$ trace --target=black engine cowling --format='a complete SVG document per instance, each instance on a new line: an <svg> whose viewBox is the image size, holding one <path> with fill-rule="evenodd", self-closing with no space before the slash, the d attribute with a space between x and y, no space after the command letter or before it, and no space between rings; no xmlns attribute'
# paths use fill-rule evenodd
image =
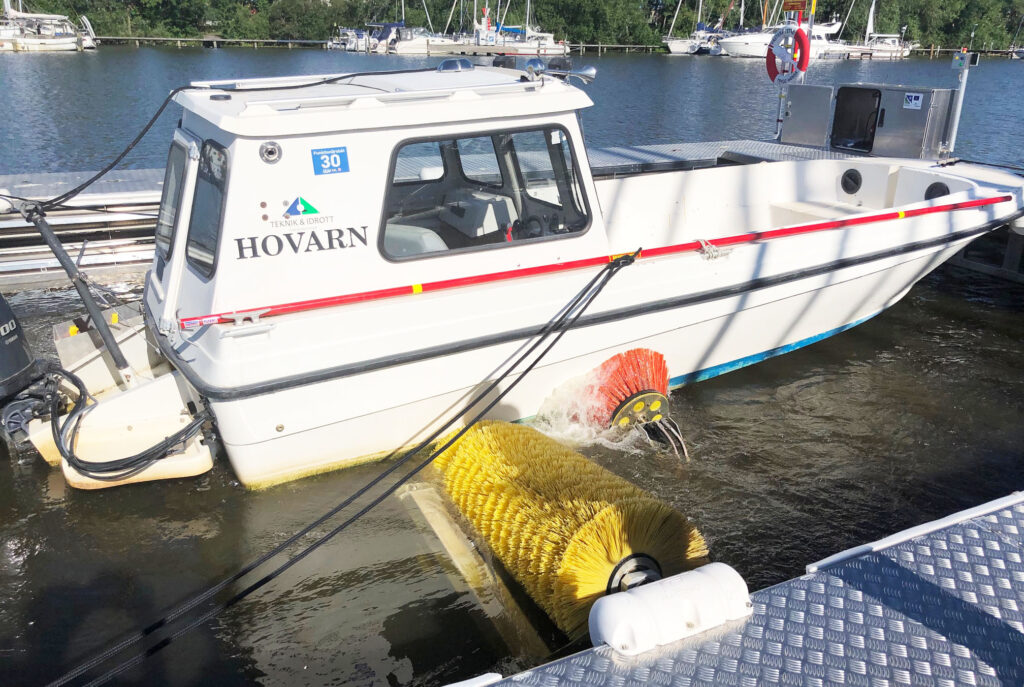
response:
<svg viewBox="0 0 1024 687"><path fill-rule="evenodd" d="M32 354L25 334L6 299L0 294L0 403L5 402L25 389L42 375L41 366Z"/></svg>

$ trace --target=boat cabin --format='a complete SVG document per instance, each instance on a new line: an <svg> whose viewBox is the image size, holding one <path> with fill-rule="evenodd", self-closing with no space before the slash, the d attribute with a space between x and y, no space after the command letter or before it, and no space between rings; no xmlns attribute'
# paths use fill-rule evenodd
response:
<svg viewBox="0 0 1024 687"><path fill-rule="evenodd" d="M594 194L575 110L592 104L584 93L557 80L524 81L521 72L497 69L469 69L455 72L435 71L348 76L316 87L290 90L298 78L200 83L176 97L185 110L169 154L153 275L159 283L163 329L174 311L184 315L242 310L280 303L306 301L337 294L345 282L364 291L423 281L449 272L452 260L479 251L473 262L492 270L524 263L520 248L584 237L597 218L591 208ZM603 253L602 231L592 238L556 248L557 258ZM272 303L261 286L270 275L302 275L275 281ZM332 79L315 75L300 82Z"/></svg>

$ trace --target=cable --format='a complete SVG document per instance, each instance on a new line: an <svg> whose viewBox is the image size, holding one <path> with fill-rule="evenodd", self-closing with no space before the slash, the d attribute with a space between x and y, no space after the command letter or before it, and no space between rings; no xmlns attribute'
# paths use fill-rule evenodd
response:
<svg viewBox="0 0 1024 687"><path fill-rule="evenodd" d="M125 210L119 210L111 209L106 205L102 204L92 205L65 205L63 204L50 209L58 210L73 211L87 211L102 214L127 214L156 219L159 215L150 213ZM0 199L4 199L13 205L13 201L34 204L41 202L38 200L7 194L0 194ZM0 214L16 214L17 211L12 211L8 213L5 212ZM138 203L138 205L151 205L151 203Z"/></svg>
<svg viewBox="0 0 1024 687"><path fill-rule="evenodd" d="M130 143L106 166L83 183L60 195L38 204L42 211L53 209L79 194L117 166L151 129L164 111L178 93L194 88L201 89L190 85L177 87L170 91L155 113ZM240 88L225 86L209 86L211 90L234 92L260 92L278 90L293 90L337 83L343 80L372 75L390 75L431 71L431 69L417 68L419 69L396 70L385 72L358 72L297 84Z"/></svg>
<svg viewBox="0 0 1024 687"><path fill-rule="evenodd" d="M300 561L363 516L423 469L475 424L513 389L543 358L590 305L607 283L621 268L633 263L639 252L612 260L542 328L535 340L508 368L466 405L472 408L494 390L554 332L559 331L555 337L506 389L501 392L480 411L452 438L356 514L259 580L194 619L184 627L142 652L131 657L93 681L89 685L102 684L161 650L179 637L257 590ZM430 436L387 469L322 516L236 573L168 612L161 618L140 631L136 632L50 683L50 687L59 687L138 642L200 604L286 549L303 536L338 513L409 461L450 427L463 413L457 413Z"/></svg>
<svg viewBox="0 0 1024 687"><path fill-rule="evenodd" d="M600 280L596 284L592 281L585 290L583 299L575 298L579 306L568 311L562 319L562 325L553 339L506 389L501 392L476 414L470 422L424 460L351 517L298 553L273 571L200 616L187 625L143 652L125 661L98 678L88 683L88 687L101 685L149 657L157 653L187 632L232 606L271 581L309 555L364 516L431 463L477 423L532 371L590 305L611 278L618 270L634 261L639 251L631 255L624 256L611 263L599 274ZM542 338L516 361L521 362L542 342ZM500 382L513 370L514 366L496 382ZM477 397L471 407L476 401L486 396L486 392ZM416 452L410 452L405 459L412 457Z"/></svg>
<svg viewBox="0 0 1024 687"><path fill-rule="evenodd" d="M73 452L81 422L87 412L96 406L86 405L90 397L87 388L78 376L51 363L49 367L50 378L48 388L50 396L51 430L54 442L62 457L80 474L99 481L115 481L125 479L141 472L157 461L170 455L174 448L188 441L200 432L203 424L212 418L208 410L199 411L188 424L162 441L136 454L123 458L101 462L83 461ZM60 421L60 410L59 377L66 379L75 386L79 394L73 403L72 410Z"/></svg>
<svg viewBox="0 0 1024 687"><path fill-rule="evenodd" d="M958 163L974 164L979 165L993 167L1010 170L1020 174L1024 174L1024 167L1006 164L979 161L962 158L955 158L954 160L950 160L943 166L947 166Z"/></svg>

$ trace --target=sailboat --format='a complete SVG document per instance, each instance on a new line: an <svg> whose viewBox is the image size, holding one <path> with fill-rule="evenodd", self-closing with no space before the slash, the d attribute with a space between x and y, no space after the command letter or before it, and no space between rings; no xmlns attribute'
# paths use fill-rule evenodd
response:
<svg viewBox="0 0 1024 687"><path fill-rule="evenodd" d="M706 54L717 55L724 54L719 42L721 38L732 35L722 30L725 19L732 7L732 3L714 28L710 28L701 21L703 0L699 0L697 12L697 20L694 31L686 38L672 36L675 24L682 2L677 5L669 33L663 38L663 42L667 47L670 54L680 54L691 55Z"/></svg>
<svg viewBox="0 0 1024 687"><path fill-rule="evenodd" d="M518 56L566 56L571 48L563 41L556 41L552 33L542 32L538 27L530 25L531 11L531 2L527 0L523 26L504 25L501 13L501 2L498 3L498 9L495 13L495 22L491 21L489 4L485 2L484 7L480 9L482 21L475 19L478 15L477 3L474 1L474 31L470 39L471 44L477 46L493 46L496 53Z"/></svg>
<svg viewBox="0 0 1024 687"><path fill-rule="evenodd" d="M876 1L872 0L869 10L863 45L850 46L849 50L852 54L873 59L901 59L910 56L910 46L903 41L901 34L889 34L875 33L874 24Z"/></svg>
<svg viewBox="0 0 1024 687"><path fill-rule="evenodd" d="M29 13L13 9L9 0L3 0L3 13L0 17L0 52L72 51L96 48L95 33L85 15L81 17L82 27L76 27L65 15Z"/></svg>

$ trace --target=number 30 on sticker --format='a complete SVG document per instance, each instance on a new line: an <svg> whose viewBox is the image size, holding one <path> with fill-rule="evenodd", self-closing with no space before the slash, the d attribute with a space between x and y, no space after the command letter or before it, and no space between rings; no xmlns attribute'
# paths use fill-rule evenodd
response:
<svg viewBox="0 0 1024 687"><path fill-rule="evenodd" d="M311 151L314 174L319 175L349 172L349 165L347 153L347 147L333 147L335 148L315 149Z"/></svg>

